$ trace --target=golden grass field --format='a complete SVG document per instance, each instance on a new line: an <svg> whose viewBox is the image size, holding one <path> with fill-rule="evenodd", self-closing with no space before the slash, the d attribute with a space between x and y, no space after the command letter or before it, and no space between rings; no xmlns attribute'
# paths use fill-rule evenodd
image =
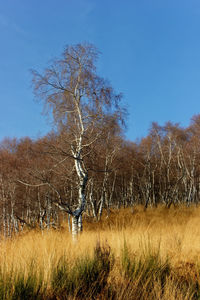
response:
<svg viewBox="0 0 200 300"><path fill-rule="evenodd" d="M68 231L67 225L63 224L62 229L46 231L42 232L38 231L32 231L24 233L10 239L2 240L0 244L0 263L2 276L10 276L11 279L13 275L23 271L25 279L32 267L39 275L42 271L43 282L46 286L47 291L50 287L52 267L58 265L60 260L64 255L71 266L79 258L93 255L94 249L98 242L102 245L109 245L114 258L113 266L108 278L108 283L114 284L116 290L111 299L200 299L200 293L194 291L193 284L196 290L200 290L200 207L180 207L167 209L163 207L153 208L149 208L145 211L139 206L132 209L124 209L111 211L109 217L105 214L99 222L85 217L83 227L84 232L80 235L77 242L73 242ZM123 272L121 258L125 243L129 252L130 258L140 258L142 259L152 253L158 253L162 262L169 261L171 269L164 286L156 279L151 291L145 292L145 282L139 285L136 281L143 280L140 275L134 280L126 277ZM47 297L47 296L40 299L68 299L63 296ZM95 299L107 299L109 296L103 292ZM150 274L150 276L148 280L154 281L154 274ZM75 299L76 297L71 296L69 299ZM10 297L4 299L15 299Z"/></svg>

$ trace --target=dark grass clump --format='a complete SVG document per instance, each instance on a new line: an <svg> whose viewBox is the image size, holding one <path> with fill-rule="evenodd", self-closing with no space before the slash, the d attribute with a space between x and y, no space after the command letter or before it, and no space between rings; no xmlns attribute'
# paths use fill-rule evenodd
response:
<svg viewBox="0 0 200 300"><path fill-rule="evenodd" d="M88 257L81 258L77 260L72 268L70 268L70 262L64 257L60 260L58 264L52 273L52 279L51 283L53 296L61 299L68 299L69 296L71 296L82 299L95 299L96 296L102 292L105 287L107 283L107 279L113 264L113 257L111 254L110 247L106 246L101 246L98 243L94 250L94 254L92 258Z"/></svg>
<svg viewBox="0 0 200 300"><path fill-rule="evenodd" d="M13 293L11 299L14 300L38 300L43 299L43 297L45 293L46 292L42 291L42 279L38 279L38 277L33 273L27 274L29 275L25 277L24 274L20 273L15 279Z"/></svg>
<svg viewBox="0 0 200 300"><path fill-rule="evenodd" d="M155 284L159 285L161 289L165 289L164 288L166 281L166 279L170 276L171 270L170 264L167 260L163 262L160 257L159 250L153 252L150 247L146 252L138 256L131 254L125 242L124 247L122 254L122 269L124 273L125 278L128 280L128 284L134 295L134 299L145 299L149 294L149 298L154 288Z"/></svg>
<svg viewBox="0 0 200 300"><path fill-rule="evenodd" d="M176 281L178 286L182 291L186 293L186 291L190 294L190 298L196 300L196 299L200 299L200 268L197 264L188 262L180 262L178 266L174 269L174 275L173 273L174 278Z"/></svg>
<svg viewBox="0 0 200 300"><path fill-rule="evenodd" d="M44 299L46 291L46 288L43 283L43 277L41 273L39 276L37 275L33 265L31 264L29 267L29 272L26 276L23 270L14 271L13 268L9 273L3 272L1 269L0 274L0 299L3 300L37 300Z"/></svg>
<svg viewBox="0 0 200 300"><path fill-rule="evenodd" d="M2 269L0 272L0 299L4 300L11 299L13 287L12 281L10 277L10 276L7 275L2 272Z"/></svg>

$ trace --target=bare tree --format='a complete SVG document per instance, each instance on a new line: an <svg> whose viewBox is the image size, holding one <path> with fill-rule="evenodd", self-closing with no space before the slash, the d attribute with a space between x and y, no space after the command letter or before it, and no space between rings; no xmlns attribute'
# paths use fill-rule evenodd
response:
<svg viewBox="0 0 200 300"><path fill-rule="evenodd" d="M78 200L75 208L69 205L69 201L63 200L58 194L58 200L57 205L72 216L72 233L75 237L78 232L82 230L82 214L85 208L86 200L86 187L88 180L88 169L85 158L89 155L92 150L92 146L100 136L103 131L104 125L110 123L118 123L122 118L122 110L119 105L121 96L114 93L113 89L107 81L97 75L95 65L98 55L97 49L92 44L78 44L73 46L67 46L64 51L60 59L54 60L50 66L45 70L43 74L33 71L33 77L34 89L37 97L44 100L45 106L52 114L59 133L63 140L61 146L55 150L61 155L73 159L77 178L78 194Z"/></svg>

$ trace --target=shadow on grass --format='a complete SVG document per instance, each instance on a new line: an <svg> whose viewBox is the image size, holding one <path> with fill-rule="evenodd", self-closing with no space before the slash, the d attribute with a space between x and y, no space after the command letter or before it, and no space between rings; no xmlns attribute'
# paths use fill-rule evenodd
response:
<svg viewBox="0 0 200 300"><path fill-rule="evenodd" d="M95 299L96 296L102 292L105 287L107 283L107 279L113 264L114 260L113 256L111 255L110 246L101 246L98 243L96 247L95 246L93 257L86 256L86 257L78 259L75 263L73 267L70 267L70 262L64 257L60 260L57 266L53 269L52 274L51 286L52 286L53 299L68 299L69 296L71 296L82 299Z"/></svg>

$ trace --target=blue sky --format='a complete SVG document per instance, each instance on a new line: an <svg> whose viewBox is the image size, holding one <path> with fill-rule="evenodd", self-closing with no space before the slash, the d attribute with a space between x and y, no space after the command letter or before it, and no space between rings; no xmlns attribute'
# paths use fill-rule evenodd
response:
<svg viewBox="0 0 200 300"><path fill-rule="evenodd" d="M162 125L168 121L177 122L184 126L188 126L193 115L200 113L200 0L82 0L1 0L0 6L0 141L5 137L22 137L27 136L34 138L42 136L51 130L45 117L41 115L42 105L35 102L31 84L30 69L43 70L49 60L60 55L66 45L87 41L95 44L102 53L99 60L98 67L99 73L111 82L117 92L122 92L129 112L128 127L126 134L127 139L134 140L147 135L151 122L155 121Z"/></svg>

